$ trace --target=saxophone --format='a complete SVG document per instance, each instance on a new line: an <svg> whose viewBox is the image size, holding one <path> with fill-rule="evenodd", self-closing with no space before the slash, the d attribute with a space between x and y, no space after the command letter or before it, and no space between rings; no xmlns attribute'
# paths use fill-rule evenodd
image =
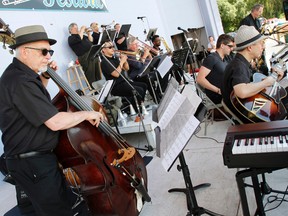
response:
<svg viewBox="0 0 288 216"><path fill-rule="evenodd" d="M167 53L170 54L172 54L172 51L169 47L167 43L163 37L160 37L161 40L165 48Z"/></svg>

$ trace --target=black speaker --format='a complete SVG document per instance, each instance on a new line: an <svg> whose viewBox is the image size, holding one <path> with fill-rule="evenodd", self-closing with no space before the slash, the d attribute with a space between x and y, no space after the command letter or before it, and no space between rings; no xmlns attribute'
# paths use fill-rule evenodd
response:
<svg viewBox="0 0 288 216"><path fill-rule="evenodd" d="M283 0L283 8L286 20L288 20L288 0Z"/></svg>

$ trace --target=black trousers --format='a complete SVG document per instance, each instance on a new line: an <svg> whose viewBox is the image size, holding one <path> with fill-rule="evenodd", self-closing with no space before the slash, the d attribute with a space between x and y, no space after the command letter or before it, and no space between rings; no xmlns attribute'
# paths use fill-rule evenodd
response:
<svg viewBox="0 0 288 216"><path fill-rule="evenodd" d="M88 59L88 56L89 52L88 52L82 56L80 56L78 57L79 63L80 63L82 67L86 77L90 85L91 87L92 85L92 83L96 81L101 79L102 78L102 74L99 59L97 58Z"/></svg>
<svg viewBox="0 0 288 216"><path fill-rule="evenodd" d="M137 111L137 105L134 99L134 95L131 86L126 82L124 81L120 83L115 85L114 86L111 92L112 95L117 96L126 97L128 101L132 104L134 109ZM147 86L145 83L139 82L128 82L134 87L137 92L137 94L136 96L138 104L140 105L142 101L144 101L145 96L147 88Z"/></svg>
<svg viewBox="0 0 288 216"><path fill-rule="evenodd" d="M72 216L72 205L68 198L68 193L64 178L59 168L56 156L52 153L23 159L7 159L6 162L9 172L15 181L17 185L19 185L28 196L32 204L37 216Z"/></svg>

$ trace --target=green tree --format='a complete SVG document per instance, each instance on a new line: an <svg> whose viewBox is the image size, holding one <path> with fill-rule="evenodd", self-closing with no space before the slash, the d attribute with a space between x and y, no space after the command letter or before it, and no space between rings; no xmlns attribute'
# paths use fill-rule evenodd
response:
<svg viewBox="0 0 288 216"><path fill-rule="evenodd" d="M254 4L259 3L264 5L263 17L267 19L276 17L277 18L283 18L284 16L283 5L283 0L263 0L259 1L251 0L217 0L218 7L221 18L224 31L226 33L237 30L239 26L240 21L251 12L251 8L252 8Z"/></svg>

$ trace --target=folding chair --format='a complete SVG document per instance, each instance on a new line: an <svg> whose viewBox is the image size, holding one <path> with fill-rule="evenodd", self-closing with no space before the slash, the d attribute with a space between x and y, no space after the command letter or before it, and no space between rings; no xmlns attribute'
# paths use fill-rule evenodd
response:
<svg viewBox="0 0 288 216"><path fill-rule="evenodd" d="M205 123L204 130L204 134L206 137L207 131L207 127L211 121L211 124L213 124L214 120L214 109L217 109L226 119L230 121L232 125L235 125L235 122L221 109L222 107L224 108L222 104L215 104L205 93L205 91L203 87L201 87L197 82L195 85L199 95L202 99L203 103L205 106L207 110L207 112L204 119L204 125Z"/></svg>

